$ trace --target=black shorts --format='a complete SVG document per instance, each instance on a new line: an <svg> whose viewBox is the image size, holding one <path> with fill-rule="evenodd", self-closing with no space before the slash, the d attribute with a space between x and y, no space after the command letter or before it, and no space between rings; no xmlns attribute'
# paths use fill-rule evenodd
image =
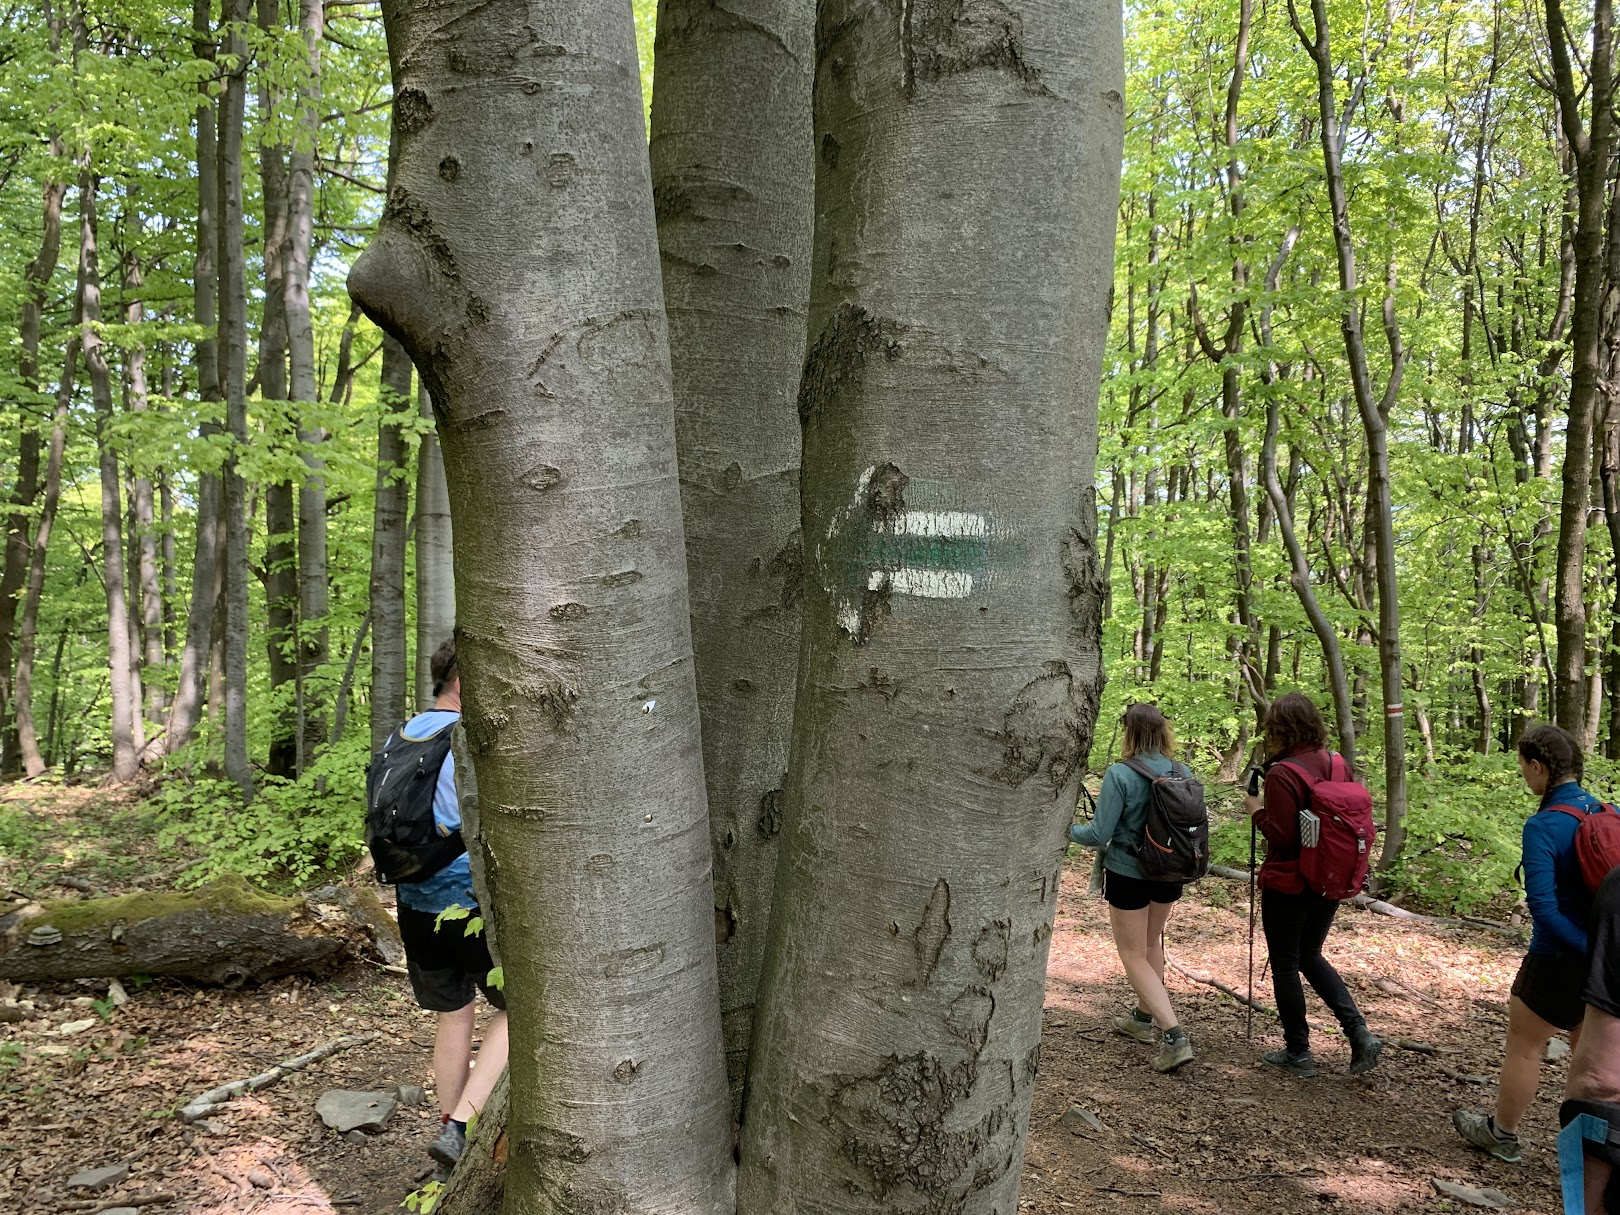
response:
<svg viewBox="0 0 1620 1215"><path fill-rule="evenodd" d="M1588 925L1589 968L1583 994L1585 1003L1611 1016L1620 1017L1620 869L1616 869L1600 886Z"/></svg>
<svg viewBox="0 0 1620 1215"><path fill-rule="evenodd" d="M409 977L419 1006L435 1012L455 1012L473 1002L476 990L481 990L494 1008L505 1009L504 992L489 985L488 976L494 964L483 931L473 936L466 936L467 920L448 920L435 932L436 915L399 905L397 909L400 934L406 952Z"/></svg>
<svg viewBox="0 0 1620 1215"><path fill-rule="evenodd" d="M1566 958L1527 954L1521 963L1510 991L1541 1019L1562 1030L1571 1030L1580 1024L1584 1016L1582 991L1587 975L1586 961L1581 958Z"/></svg>
<svg viewBox="0 0 1620 1215"><path fill-rule="evenodd" d="M1168 904L1177 901L1182 895L1183 887L1181 883L1155 881L1127 876L1105 869L1103 887L1105 899L1110 906L1120 910L1132 911L1143 909L1151 903Z"/></svg>

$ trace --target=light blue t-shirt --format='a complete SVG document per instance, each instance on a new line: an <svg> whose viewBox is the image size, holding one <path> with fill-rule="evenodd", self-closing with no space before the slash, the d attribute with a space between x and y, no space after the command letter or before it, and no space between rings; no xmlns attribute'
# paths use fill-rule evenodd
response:
<svg viewBox="0 0 1620 1215"><path fill-rule="evenodd" d="M476 899L473 893L469 858L464 852L447 866L424 881L416 883L400 883L397 888L398 902L414 910L437 915L453 905L476 909ZM454 780L455 762L453 753L447 756L438 776L433 805L435 822L441 835L447 836L462 826ZM430 737L459 720L460 713L448 710L431 710L414 716L402 728L401 733L407 740L420 741Z"/></svg>

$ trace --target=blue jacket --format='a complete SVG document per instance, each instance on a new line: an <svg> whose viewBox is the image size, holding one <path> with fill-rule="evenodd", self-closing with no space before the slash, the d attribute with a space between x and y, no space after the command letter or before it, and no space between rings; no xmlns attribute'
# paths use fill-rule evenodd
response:
<svg viewBox="0 0 1620 1215"><path fill-rule="evenodd" d="M1561 803L1586 812L1602 804L1573 780L1551 789L1543 796L1540 809L1525 822L1522 834L1523 878L1533 927L1528 951L1531 955L1584 958L1587 947L1586 920L1591 900L1574 851L1574 838L1581 823L1572 815L1547 808Z"/></svg>
<svg viewBox="0 0 1620 1215"><path fill-rule="evenodd" d="M477 906L472 886L469 858L464 852L442 870L419 883L401 883L397 888L397 901L414 910L437 915L455 904L475 911ZM438 776L433 806L435 820L441 835L448 835L462 825L454 781L455 761L453 753L447 756ZM458 719L460 714L447 710L429 710L410 719L402 728L402 734L409 739L426 739Z"/></svg>
<svg viewBox="0 0 1620 1215"><path fill-rule="evenodd" d="M1142 878L1136 852L1143 841L1150 793L1149 781L1124 763L1115 763L1106 770L1093 819L1090 823L1070 825L1069 837L1072 842L1095 848L1108 847L1103 863L1105 868L1126 877ZM1160 775L1169 775L1173 766L1171 760L1157 752L1146 752L1134 757Z"/></svg>

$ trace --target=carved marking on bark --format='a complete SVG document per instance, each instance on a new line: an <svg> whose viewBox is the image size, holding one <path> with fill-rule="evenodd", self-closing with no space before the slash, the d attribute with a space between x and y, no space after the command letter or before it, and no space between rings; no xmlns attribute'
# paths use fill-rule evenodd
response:
<svg viewBox="0 0 1620 1215"><path fill-rule="evenodd" d="M914 933L914 950L918 973L913 986L924 987L931 981L951 931L949 915L951 898L949 885L943 877L937 880L923 914L922 920Z"/></svg>
<svg viewBox="0 0 1620 1215"><path fill-rule="evenodd" d="M863 375L870 355L879 352L892 361L902 356L900 339L909 329L894 321L875 317L855 304L845 303L834 315L817 337L807 357L798 396L798 410L802 426L809 426L846 386L856 386Z"/></svg>
<svg viewBox="0 0 1620 1215"><path fill-rule="evenodd" d="M637 570L625 570L606 575L600 581L603 586L611 588L618 588L632 585L642 580L643 575Z"/></svg>
<svg viewBox="0 0 1620 1215"><path fill-rule="evenodd" d="M665 946L661 942L653 945L620 951L604 956L604 976L608 978L624 978L662 964L665 956Z"/></svg>
<svg viewBox="0 0 1620 1215"><path fill-rule="evenodd" d="M613 871L617 866L617 860L612 854L601 853L592 855L588 860L585 867L587 872L597 875L605 875Z"/></svg>
<svg viewBox="0 0 1620 1215"><path fill-rule="evenodd" d="M584 618L589 612L585 605L575 602L566 602L552 606L548 613L551 618L558 620L576 620Z"/></svg>
<svg viewBox="0 0 1620 1215"><path fill-rule="evenodd" d="M723 176L706 166L685 166L677 173L659 180L654 187L655 218L660 226L668 221L688 216L700 223L719 215L732 214L738 206L754 201L753 193L740 183Z"/></svg>
<svg viewBox="0 0 1620 1215"><path fill-rule="evenodd" d="M929 81L982 69L1003 72L1018 80L1026 91L1039 97L1054 96L1042 82L1040 72L1026 62L1022 15L996 0L904 0L901 33L906 94L915 95L918 80Z"/></svg>
<svg viewBox="0 0 1620 1215"><path fill-rule="evenodd" d="M556 467L542 464L537 466L524 475L522 483L538 492L543 492L560 483L563 479L561 471Z"/></svg>
<svg viewBox="0 0 1620 1215"><path fill-rule="evenodd" d="M630 519L609 535L612 539L633 539L639 537L642 531L642 526L640 520Z"/></svg>
<svg viewBox="0 0 1620 1215"><path fill-rule="evenodd" d="M1001 731L988 735L1003 745L1003 763L997 771L979 773L1016 788L1044 770L1055 796L1061 794L1085 757L1087 740L1095 717L1095 690L1077 685L1066 662L1048 660L1039 676L1022 687L1005 714Z"/></svg>
<svg viewBox="0 0 1620 1215"><path fill-rule="evenodd" d="M1006 970L1012 923L1008 920L999 920L986 925L982 930L972 949L972 955L979 972L990 982L996 982Z"/></svg>
<svg viewBox="0 0 1620 1215"><path fill-rule="evenodd" d="M760 800L760 814L755 824L762 838L768 840L775 838L780 832L783 817L781 789L773 789L766 792Z"/></svg>

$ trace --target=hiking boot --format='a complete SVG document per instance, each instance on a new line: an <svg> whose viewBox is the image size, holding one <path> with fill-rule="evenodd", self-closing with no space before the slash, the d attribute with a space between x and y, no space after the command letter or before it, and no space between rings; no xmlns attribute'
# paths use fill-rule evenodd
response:
<svg viewBox="0 0 1620 1215"><path fill-rule="evenodd" d="M1316 1063L1309 1050L1297 1054L1284 1050L1266 1051L1262 1056L1263 1061L1267 1064L1300 1078L1309 1078L1318 1075Z"/></svg>
<svg viewBox="0 0 1620 1215"><path fill-rule="evenodd" d="M1145 1044L1151 1044L1160 1039L1152 1018L1137 1008L1127 1015L1112 1017L1110 1024L1116 1032Z"/></svg>
<svg viewBox="0 0 1620 1215"><path fill-rule="evenodd" d="M1516 1133L1503 1131L1497 1126L1493 1115L1481 1113L1473 1110L1459 1109L1453 1113L1453 1124L1460 1136L1470 1144L1507 1163L1520 1163L1522 1158L1520 1140Z"/></svg>
<svg viewBox="0 0 1620 1215"><path fill-rule="evenodd" d="M1363 1074L1375 1068L1380 1061L1383 1044L1370 1030L1367 1025L1363 1024L1349 1034L1352 1049L1349 1072L1354 1075Z"/></svg>
<svg viewBox="0 0 1620 1215"><path fill-rule="evenodd" d="M1179 1027L1164 1031L1159 1049L1152 1058L1152 1066L1161 1073L1171 1072L1193 1060L1193 1051L1186 1033Z"/></svg>
<svg viewBox="0 0 1620 1215"><path fill-rule="evenodd" d="M448 1171L452 1170L465 1150L466 1142L466 1134L462 1126L452 1121L445 1124L439 1135L430 1145L427 1150L430 1157Z"/></svg>

